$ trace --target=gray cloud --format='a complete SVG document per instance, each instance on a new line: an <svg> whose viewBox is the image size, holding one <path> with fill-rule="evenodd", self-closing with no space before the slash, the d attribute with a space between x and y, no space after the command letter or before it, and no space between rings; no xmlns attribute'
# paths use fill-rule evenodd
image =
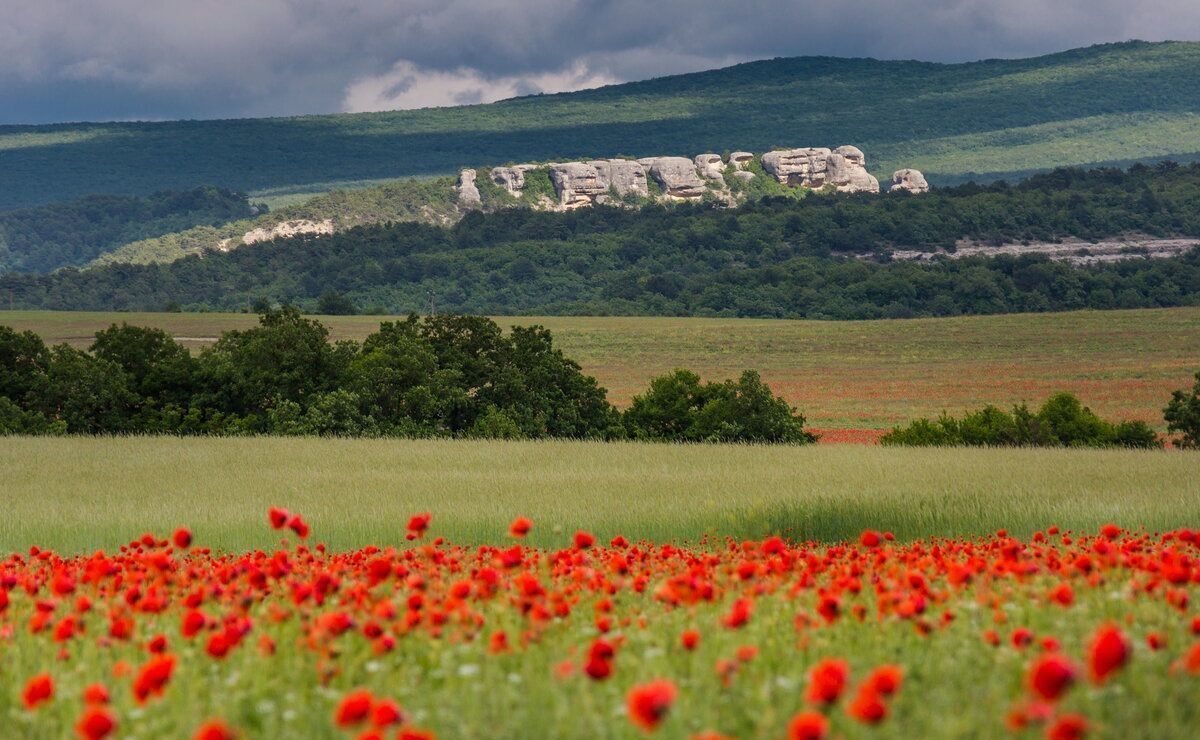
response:
<svg viewBox="0 0 1200 740"><path fill-rule="evenodd" d="M337 0L39 0L5 3L0 26L0 123L96 119L259 116L483 102L513 95L564 90L714 67L749 59L810 54L947 61L1026 56L1107 41L1200 38L1200 3L1191 0L754 0Z"/></svg>

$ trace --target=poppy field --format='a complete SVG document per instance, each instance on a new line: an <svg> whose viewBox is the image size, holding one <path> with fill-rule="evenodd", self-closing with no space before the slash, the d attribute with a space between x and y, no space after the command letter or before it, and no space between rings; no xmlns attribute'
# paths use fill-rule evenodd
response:
<svg viewBox="0 0 1200 740"><path fill-rule="evenodd" d="M417 513L398 523L395 542L349 551L330 551L302 513L271 506L258 523L279 538L275 547L243 552L213 551L184 525L169 533L147 533L112 551L66 556L34 546L0 563L0 719L11 737L294 737L365 738L495 737L955 737L1190 737L1200 717L1200 592L1200 530L1133 531L1110 524L1088 533L1048 526L1023 539L999 530L987 536L900 540L888 531L867 530L846 543L708 538L691 544L639 542L576 530L565 547L545 548L524 544L545 523L516 515L490 546L458 546L439 536L437 513Z"/></svg>

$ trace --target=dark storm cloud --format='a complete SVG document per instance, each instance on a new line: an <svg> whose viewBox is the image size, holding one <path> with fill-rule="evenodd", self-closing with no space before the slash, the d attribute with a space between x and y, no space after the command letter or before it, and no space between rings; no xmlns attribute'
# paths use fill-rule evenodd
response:
<svg viewBox="0 0 1200 740"><path fill-rule="evenodd" d="M78 0L0 1L0 122L101 119L247 116L375 109L488 101L512 95L561 90L707 68L749 59L813 54L950 61L1033 55L1101 42L1131 39L1200 39L1200 2L1189 0L799 0L788 2L709 0Z"/></svg>

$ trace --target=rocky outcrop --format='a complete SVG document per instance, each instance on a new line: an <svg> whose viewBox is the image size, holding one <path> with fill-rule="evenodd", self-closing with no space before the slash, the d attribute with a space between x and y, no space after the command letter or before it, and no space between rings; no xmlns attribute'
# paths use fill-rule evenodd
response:
<svg viewBox="0 0 1200 740"><path fill-rule="evenodd" d="M746 197L743 190L729 191L726 176L748 183L761 176L757 168L750 170L755 156L750 152L734 151L725 159L714 153L700 154L691 159L677 156L649 157L636 160L622 159L602 159L541 165L521 164L491 168L489 176L492 182L514 196L521 198L526 187L526 175L532 170L547 169L557 197L556 202L546 197L539 198L538 207L562 210L609 202L610 196L650 198L649 180L653 179L665 193L665 199L697 200L709 192L726 203L733 204ZM762 156L761 163L768 176L788 187L829 188L842 192L880 192L879 181L866 170L866 157L860 148L846 145L835 148L801 148L769 152ZM462 170L457 187L461 204L478 205L480 201L473 170ZM900 170L893 179L892 189L899 188L924 193L929 187L916 170Z"/></svg>
<svg viewBox="0 0 1200 740"><path fill-rule="evenodd" d="M477 175L476 170L472 169L461 169L455 188L460 205L467 207L479 206L481 203L481 197L478 189L475 183Z"/></svg>
<svg viewBox="0 0 1200 740"><path fill-rule="evenodd" d="M607 159L588 162L591 166L595 167L603 181L619 196L623 197L631 195L641 197L649 197L646 169L636 161L620 159Z"/></svg>
<svg viewBox="0 0 1200 740"><path fill-rule="evenodd" d="M525 185L525 172L536 169L535 165L522 164L509 167L496 167L491 169L491 180L497 185L503 188L513 195L519 197Z"/></svg>
<svg viewBox="0 0 1200 740"><path fill-rule="evenodd" d="M694 161L684 157L658 157L638 162L648 162L649 173L669 197L686 199L701 198L706 191L706 185L699 176Z"/></svg>
<svg viewBox="0 0 1200 740"><path fill-rule="evenodd" d="M764 169L781 183L790 186L799 186L817 189L831 185L841 192L879 192L878 180L865 170L865 157L860 149L850 146L844 146L834 150L823 148L806 148L769 152L763 155L762 162Z"/></svg>
<svg viewBox="0 0 1200 740"><path fill-rule="evenodd" d="M598 202L605 202L609 184L603 179L595 166L580 162L557 163L549 166L550 177L558 195L560 207L568 209L591 205Z"/></svg>
<svg viewBox="0 0 1200 740"><path fill-rule="evenodd" d="M814 188L824 187L828 164L828 158L832 151L827 148L799 148L795 149L768 152L763 155L761 160L764 170L781 184L796 187L800 186Z"/></svg>
<svg viewBox="0 0 1200 740"><path fill-rule="evenodd" d="M880 189L878 180L867 171L861 162L862 154L855 149L858 154L858 162L836 151L830 155L827 161L826 183L835 187L838 192L867 192L878 193Z"/></svg>
<svg viewBox="0 0 1200 740"><path fill-rule="evenodd" d="M733 166L736 171L744 171L749 163L753 160L753 154L749 152L739 151L734 151L729 156L729 164Z"/></svg>
<svg viewBox="0 0 1200 740"><path fill-rule="evenodd" d="M918 170L905 168L897 171L893 174L889 192L901 191L905 191L916 194L925 193L929 191L929 186L923 174Z"/></svg>
<svg viewBox="0 0 1200 740"><path fill-rule="evenodd" d="M695 166L699 174L706 179L717 181L724 186L724 178L723 173L724 167L724 163L719 155L710 153L698 155L694 158Z"/></svg>
<svg viewBox="0 0 1200 740"><path fill-rule="evenodd" d="M334 233L334 223L332 219L326 219L322 221L302 220L287 221L271 226L264 226L249 231L242 235L242 241L245 246L260 242L270 241L274 239L296 236L302 234L317 234L326 235Z"/></svg>

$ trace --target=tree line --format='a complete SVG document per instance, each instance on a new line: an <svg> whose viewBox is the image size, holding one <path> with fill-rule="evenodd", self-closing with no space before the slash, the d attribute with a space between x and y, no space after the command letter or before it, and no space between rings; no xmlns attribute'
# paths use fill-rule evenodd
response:
<svg viewBox="0 0 1200 740"><path fill-rule="evenodd" d="M66 266L81 266L123 244L180 231L200 225L215 226L265 212L264 205L251 206L246 195L215 187L198 187L182 191L165 191L146 196L92 195L72 201L0 213L0 272L45 273Z"/></svg>
<svg viewBox="0 0 1200 740"><path fill-rule="evenodd" d="M1164 441L1146 422L1129 420L1116 422L1102 419L1071 393L1062 392L1054 395L1035 411L1024 404L1015 405L1009 413L991 404L957 418L945 413L935 420L920 418L905 426L897 426L880 439L880 444L895 446L1083 447L1120 447L1149 449L1164 447ZM1175 390L1163 411L1168 435L1179 435L1172 440L1177 447L1200 449L1200 371L1192 390Z"/></svg>
<svg viewBox="0 0 1200 740"><path fill-rule="evenodd" d="M99 331L87 353L64 344L48 348L36 334L0 326L0 434L317 435L321 436L630 439L673 441L810 442L816 438L804 429L804 417L774 395L755 373L747 372L738 380L704 383L685 370L657 379L624 415L607 401L605 390L553 345L551 334L542 327L514 327L507 333L488 318L467 316L410 317L401 321L385 322L362 342L330 342L327 328L290 306L265 312L256 328L225 332L215 344L195 356L162 330L121 324Z"/></svg>
<svg viewBox="0 0 1200 740"><path fill-rule="evenodd" d="M402 313L425 310L432 297L443 311L487 315L654 315L852 319L1191 305L1200 303L1200 250L1167 260L1139 258L1080 267L1038 256L938 258L928 263L889 261L892 247L950 248L963 237L991 242L1111 236L1133 232L1200 237L1200 166L1167 164L1120 169L1060 170L1014 185L965 185L914 197L903 193L814 195L802 199L764 198L733 209L684 204L630 209L599 207L560 214L517 208L469 214L453 227L400 223L361 227L329 236L302 236L155 265L120 265L41 276L15 275L0 278L0 291L15 307L69 310L246 310L249 306L291 303L312 311L323 294L341 298L346 311Z"/></svg>

